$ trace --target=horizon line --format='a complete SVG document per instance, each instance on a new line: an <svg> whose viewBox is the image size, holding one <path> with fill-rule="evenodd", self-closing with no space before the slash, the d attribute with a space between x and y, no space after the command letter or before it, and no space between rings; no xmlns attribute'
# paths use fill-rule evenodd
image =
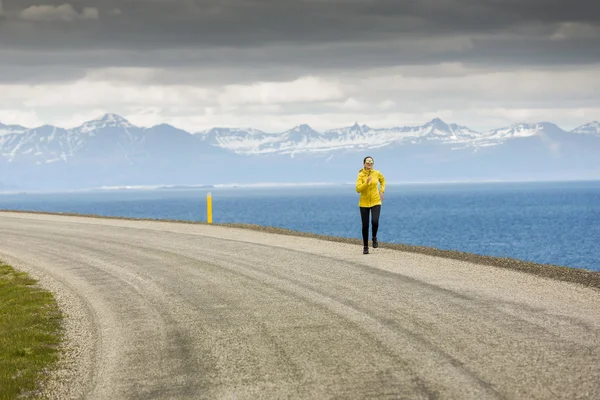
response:
<svg viewBox="0 0 600 400"><path fill-rule="evenodd" d="M192 190L247 189L287 188L292 187L329 187L333 186L344 187L356 185L352 180L345 182L271 182L237 183L197 184L187 184L121 185L66 189L46 189L39 190L22 188L20 189L0 190L0 195L38 194L59 193L91 192L96 191L102 192L121 191L149 191L169 189L171 190L184 189ZM600 177L594 178L552 179L520 179L456 180L426 181L401 181L387 182L385 186L436 185L492 184L529 183L563 183L586 182L600 182Z"/></svg>

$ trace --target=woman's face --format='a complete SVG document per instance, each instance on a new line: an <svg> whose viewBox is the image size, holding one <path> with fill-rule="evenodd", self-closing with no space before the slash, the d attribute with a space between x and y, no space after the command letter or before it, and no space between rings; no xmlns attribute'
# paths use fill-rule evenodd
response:
<svg viewBox="0 0 600 400"><path fill-rule="evenodd" d="M372 158L367 158L364 163L364 165L365 169L369 170L373 169L374 162Z"/></svg>

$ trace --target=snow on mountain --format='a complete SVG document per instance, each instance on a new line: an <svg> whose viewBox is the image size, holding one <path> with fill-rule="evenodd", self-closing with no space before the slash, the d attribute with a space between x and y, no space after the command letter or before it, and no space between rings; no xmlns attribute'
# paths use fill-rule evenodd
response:
<svg viewBox="0 0 600 400"><path fill-rule="evenodd" d="M600 174L600 138L597 121L577 128L578 134L567 132L550 123L518 124L485 132L476 132L464 126L449 124L437 118L419 126L376 128L357 123L344 127L320 132L304 124L282 132L272 133L250 128L214 128L193 134L166 124L144 128L135 126L125 119L114 114L107 114L74 128L67 129L46 125L32 129L1 125L1 129L11 131L0 136L0 180L6 185L34 188L57 188L200 183L211 184L230 182L307 182L326 168L328 179L347 180L347 165L360 161L365 149L372 156L386 161L399 180L484 179L538 179L597 178Z"/></svg>
<svg viewBox="0 0 600 400"><path fill-rule="evenodd" d="M383 146L392 142L385 134L378 134L376 130L366 125L360 125L356 123L350 126L335 129L331 129L324 132L324 141L322 142L320 147L322 151L327 151L327 148L334 150L357 148L363 148L370 147L375 148Z"/></svg>
<svg viewBox="0 0 600 400"><path fill-rule="evenodd" d="M268 133L252 128L229 128L218 127L198 132L195 134L207 143L242 154L254 154L260 152L260 148L266 144L277 141L277 134Z"/></svg>
<svg viewBox="0 0 600 400"><path fill-rule="evenodd" d="M420 139L428 141L433 141L453 142L460 143L481 137L480 133L473 131L466 127L455 124L451 124L449 125L440 119L436 118L427 123L422 127L416 130L417 135L415 139ZM415 142L414 138L411 142Z"/></svg>
<svg viewBox="0 0 600 400"><path fill-rule="evenodd" d="M86 122L79 127L75 128L78 132L87 133L93 133L99 129L116 128L134 128L135 126L131 124L128 120L118 115L110 113L107 113L97 119Z"/></svg>
<svg viewBox="0 0 600 400"><path fill-rule="evenodd" d="M308 151L318 151L322 145L326 140L325 136L312 128L308 125L302 124L282 133L278 135L277 140L271 140L262 144L258 149L260 153L281 153L285 154L290 153L294 153L296 150L301 149Z"/></svg>
<svg viewBox="0 0 600 400"><path fill-rule="evenodd" d="M12 163L17 156L39 164L43 159L43 162L53 162L61 159L65 160L72 150L71 143L66 142L62 139L68 135L68 131L64 129L46 125L37 128L28 130L19 134L5 135L0 142L0 156Z"/></svg>
<svg viewBox="0 0 600 400"><path fill-rule="evenodd" d="M531 124L517 123L519 124L514 124L508 127L497 129L488 132L483 136L487 139L497 139L520 138L533 136L539 133L542 128L539 124Z"/></svg>
<svg viewBox="0 0 600 400"><path fill-rule="evenodd" d="M447 142L453 142L460 143L478 138L480 134L465 127L454 124L449 125L437 118L422 126L385 128L374 129L366 125L354 124L350 126L319 132L305 124L297 126L290 130L279 133L268 133L256 130L233 128L215 128L197 133L205 140L213 144L240 154L266 154L279 153L283 154L306 153L320 153L341 150L369 148L380 148L394 143Z"/></svg>
<svg viewBox="0 0 600 400"><path fill-rule="evenodd" d="M331 151L339 149L368 146L376 146L375 138L367 135L372 130L368 127L356 124L349 127L331 130L324 132L319 132L305 124L301 124L287 131L276 133L267 133L262 131L247 129L225 128L216 128L198 133L205 140L213 144L240 154L271 154L275 153L288 154L307 152L314 152Z"/></svg>
<svg viewBox="0 0 600 400"><path fill-rule="evenodd" d="M554 124L544 122L532 124L522 123L517 123L507 127L484 132L477 140L486 142L493 141L501 142L509 139L524 138L543 135L549 132L564 132L563 130Z"/></svg>
<svg viewBox="0 0 600 400"><path fill-rule="evenodd" d="M571 131L573 133L579 134L594 135L600 135L600 122L596 121L594 121L583 125L576 128Z"/></svg>
<svg viewBox="0 0 600 400"><path fill-rule="evenodd" d="M31 129L15 126L0 125L0 132L8 132L0 136L0 156L11 161L19 155L41 162L53 162L67 159L78 153L84 155L111 154L115 157L131 157L135 154L148 153L148 145L154 154L166 146L185 150L187 145L194 147L198 138L205 148L218 148L238 154L252 155L263 154L279 154L326 153L351 150L383 148L390 145L431 144L451 144L458 148L480 148L498 145L510 139L526 138L564 131L551 123L517 124L485 132L476 132L464 126L448 124L437 117L420 126L403 126L387 128L374 128L356 123L350 126L319 132L304 123L287 131L271 133L251 128L237 128L217 127L192 134L166 124L148 128L137 127L121 116L110 113L71 129L58 128L47 126ZM600 123L592 122L578 128L572 132L581 133L600 134ZM177 144L169 145L168 141L177 140Z"/></svg>
<svg viewBox="0 0 600 400"><path fill-rule="evenodd" d="M28 128L18 125L7 125L0 123L0 137L4 135L15 134L22 133L28 130Z"/></svg>
<svg viewBox="0 0 600 400"><path fill-rule="evenodd" d="M10 162L18 159L22 161L38 164L50 163L65 161L79 154L91 154L105 152L105 156L114 151L107 148L118 146L120 153L127 153L123 143L135 141L129 129L140 130L123 118L114 114L107 114L97 119L86 122L78 127L67 129L46 125L18 133L7 134L0 138L0 156Z"/></svg>
<svg viewBox="0 0 600 400"><path fill-rule="evenodd" d="M328 151L344 149L373 148L381 148L396 143L419 143L432 141L441 143L451 141L458 143L475 138L480 134L467 128L455 124L449 125L441 120L436 118L421 126L382 128L374 128L356 123L352 126L329 130L324 133L322 140L313 142L306 150L315 150Z"/></svg>

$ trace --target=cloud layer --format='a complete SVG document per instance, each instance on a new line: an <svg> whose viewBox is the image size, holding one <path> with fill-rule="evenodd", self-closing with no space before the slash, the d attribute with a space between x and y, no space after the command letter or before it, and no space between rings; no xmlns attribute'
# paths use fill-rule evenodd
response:
<svg viewBox="0 0 600 400"><path fill-rule="evenodd" d="M267 130L307 122L322 128L359 121L374 124L423 122L430 116L441 116L479 128L526 119L550 119L562 125L574 125L592 119L600 119L598 95L600 70L600 3L580 0L370 0L108 0L102 1L0 0L0 91L7 94L0 101L0 121L24 123L74 123L100 111L118 112L140 122L178 122L181 127L202 129L214 125L253 125ZM14 121L17 115L29 115L28 120Z"/></svg>

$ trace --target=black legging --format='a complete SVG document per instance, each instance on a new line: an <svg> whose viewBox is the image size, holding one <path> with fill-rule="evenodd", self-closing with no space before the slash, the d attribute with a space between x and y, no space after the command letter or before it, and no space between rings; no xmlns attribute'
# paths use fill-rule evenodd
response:
<svg viewBox="0 0 600 400"><path fill-rule="evenodd" d="M381 205L377 205L372 207L360 207L360 211L362 223L362 234L364 246L368 247L369 220L369 211L372 215L372 237L376 239L379 223L379 218L381 209Z"/></svg>

